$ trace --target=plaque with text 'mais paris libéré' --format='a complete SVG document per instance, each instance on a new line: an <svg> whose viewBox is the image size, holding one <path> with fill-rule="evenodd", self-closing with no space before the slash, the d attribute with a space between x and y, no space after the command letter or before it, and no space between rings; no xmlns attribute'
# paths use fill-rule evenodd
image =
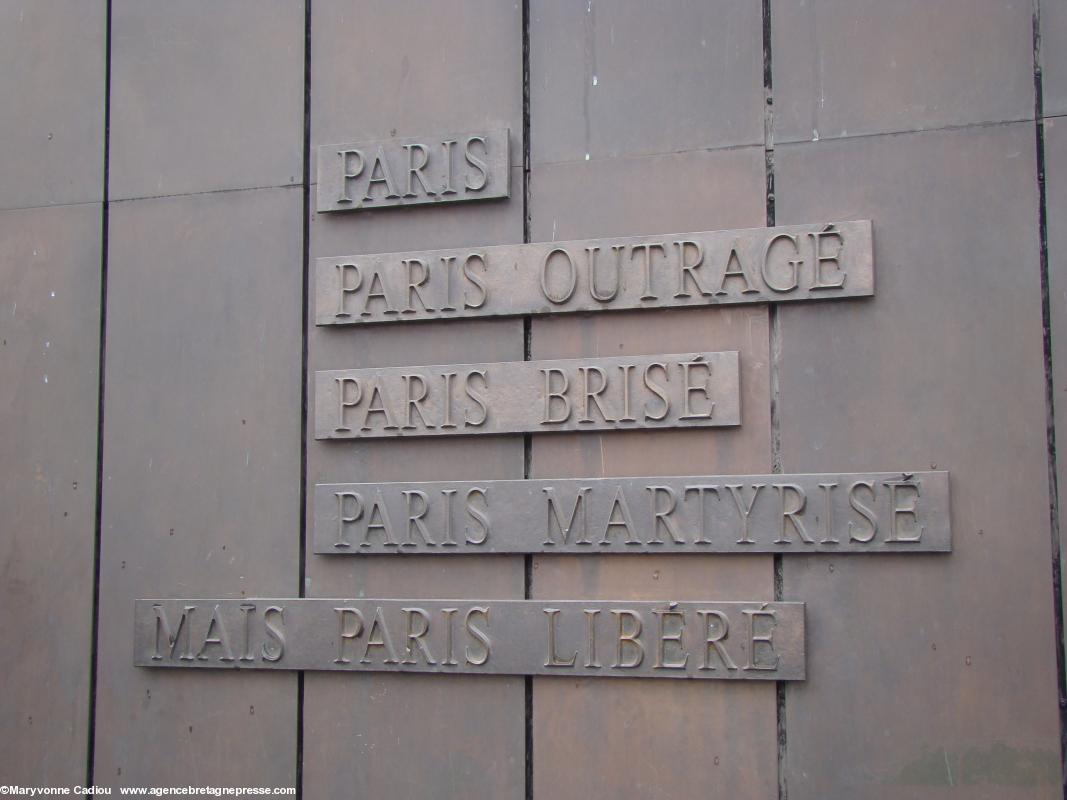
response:
<svg viewBox="0 0 1067 800"><path fill-rule="evenodd" d="M736 351L695 353L319 371L315 373L314 423L316 439L386 438L454 435L733 426L740 425L739 356Z"/></svg>
<svg viewBox="0 0 1067 800"><path fill-rule="evenodd" d="M626 553L905 553L948 552L951 548L949 481L947 471L906 473L800 474L411 482L315 485L313 501L313 553L344 555L398 554L555 553L581 554Z"/></svg>
<svg viewBox="0 0 1067 800"><path fill-rule="evenodd" d="M339 144L320 145L317 149L317 211L322 212L348 211L460 201L505 198L510 194L509 132L506 128L427 137L399 138Z"/></svg>
<svg viewBox="0 0 1067 800"><path fill-rule="evenodd" d="M871 223L867 220L826 224L452 249L321 258L316 260L314 281L315 323L324 326L619 310L664 308L863 297L874 294Z"/></svg>
<svg viewBox="0 0 1067 800"><path fill-rule="evenodd" d="M307 598L270 599L137 599L134 610L134 664L146 667L366 671L498 675L557 675L571 677L648 677L741 680L802 680L805 676L804 603L794 602L634 601L576 600L550 601L519 600L333 599Z"/></svg>

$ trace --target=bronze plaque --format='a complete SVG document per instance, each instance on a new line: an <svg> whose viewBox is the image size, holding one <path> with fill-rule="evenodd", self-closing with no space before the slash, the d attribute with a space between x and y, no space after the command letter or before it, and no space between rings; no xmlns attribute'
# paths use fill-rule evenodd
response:
<svg viewBox="0 0 1067 800"><path fill-rule="evenodd" d="M951 548L948 472L931 472L561 479L325 484L315 486L313 552L350 555L394 553L450 554L497 553L892 553L949 552Z"/></svg>
<svg viewBox="0 0 1067 800"><path fill-rule="evenodd" d="M134 663L139 666L258 669L377 671L457 674L564 675L570 677L654 677L777 680L802 680L805 676L804 604L799 602L687 602L491 600L405 600L291 598L285 599L135 600Z"/></svg>
<svg viewBox="0 0 1067 800"><path fill-rule="evenodd" d="M315 267L315 317L317 325L342 325L449 319L862 297L874 294L871 221L852 221L839 223L587 240L319 258Z"/></svg>
<svg viewBox="0 0 1067 800"><path fill-rule="evenodd" d="M624 430L629 429L723 426L740 425L739 358L736 351L683 354L319 371L315 373L315 434L317 439L340 439L568 431Z"/></svg>
<svg viewBox="0 0 1067 800"><path fill-rule="evenodd" d="M510 190L509 132L506 128L426 137L401 138L341 144L320 145L317 150L318 179L317 186L317 210L321 212L354 210L509 197Z"/></svg>

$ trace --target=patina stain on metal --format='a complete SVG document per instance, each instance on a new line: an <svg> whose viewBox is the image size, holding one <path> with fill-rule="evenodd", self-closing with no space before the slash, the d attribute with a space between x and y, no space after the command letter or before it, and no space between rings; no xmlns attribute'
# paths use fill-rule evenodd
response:
<svg viewBox="0 0 1067 800"><path fill-rule="evenodd" d="M947 552L951 549L948 472L937 472L559 479L414 482L316 485L314 495L314 553L360 555L368 554L583 553L902 553Z"/></svg>
<svg viewBox="0 0 1067 800"><path fill-rule="evenodd" d="M315 373L315 435L317 439L360 439L540 432L616 430L735 426L741 424L739 358L736 351L662 355L319 371Z"/></svg>
<svg viewBox="0 0 1067 800"><path fill-rule="evenodd" d="M315 319L317 325L347 325L446 319L701 306L863 297L874 294L871 221L853 221L828 224L687 233L321 258L315 264Z"/></svg>
<svg viewBox="0 0 1067 800"><path fill-rule="evenodd" d="M321 212L358 210L385 207L502 198L510 195L509 132L507 128L472 132L338 144L325 144L318 147L317 211Z"/></svg>
<svg viewBox="0 0 1067 800"><path fill-rule="evenodd" d="M416 672L448 674L695 678L737 680L804 680L805 672L803 602L687 602L374 599L248 599L220 600L139 600L135 602L134 659L136 666L250 669Z"/></svg>

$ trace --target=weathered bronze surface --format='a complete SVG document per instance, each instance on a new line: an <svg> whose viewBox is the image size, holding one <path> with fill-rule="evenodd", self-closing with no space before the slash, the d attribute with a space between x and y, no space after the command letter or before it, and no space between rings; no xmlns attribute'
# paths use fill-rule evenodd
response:
<svg viewBox="0 0 1067 800"><path fill-rule="evenodd" d="M874 291L870 220L838 223L614 238L320 258L315 267L315 317L317 325L341 325L445 319L846 298L872 295Z"/></svg>
<svg viewBox="0 0 1067 800"><path fill-rule="evenodd" d="M315 438L338 439L570 431L723 426L740 425L739 360L737 351L684 354L319 371L315 373Z"/></svg>
<svg viewBox="0 0 1067 800"><path fill-rule="evenodd" d="M318 162L317 206L319 212L355 210L385 207L508 197L510 190L509 157L509 130L501 129L419 137L320 145L317 150Z"/></svg>
<svg viewBox="0 0 1067 800"><path fill-rule="evenodd" d="M316 485L314 496L314 552L324 554L424 553L429 554L516 553L706 553L710 552L855 553L948 552L951 548L948 472L663 477L610 479L446 481Z"/></svg>
<svg viewBox="0 0 1067 800"><path fill-rule="evenodd" d="M135 604L134 663L139 666L264 669L413 672L611 677L662 677L746 680L802 680L805 676L803 602L688 602L374 599L289 598L285 599L137 600Z"/></svg>

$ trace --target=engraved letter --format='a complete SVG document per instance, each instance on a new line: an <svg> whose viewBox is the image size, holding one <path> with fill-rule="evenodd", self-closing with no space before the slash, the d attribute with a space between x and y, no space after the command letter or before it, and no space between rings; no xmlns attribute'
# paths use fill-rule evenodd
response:
<svg viewBox="0 0 1067 800"><path fill-rule="evenodd" d="M597 256L600 247L586 247L590 287L590 294L593 299L602 303L610 302L617 296L621 286L621 251L625 249L623 245L616 245L611 248L614 254L615 270L614 288L608 292L603 292L598 289L597 272Z"/></svg>
<svg viewBox="0 0 1067 800"><path fill-rule="evenodd" d="M753 495L746 505L744 501L743 490L743 485L727 485L726 487L730 492L740 516L741 522L741 536L737 541L738 544L750 544L754 543L749 537L749 517L760 490L764 488L765 484L753 484Z"/></svg>
<svg viewBox="0 0 1067 800"><path fill-rule="evenodd" d="M371 662L368 656L371 647L382 647L385 651L384 664L399 664L392 640L385 622L382 608L378 605L368 631L366 642L360 663L367 664Z"/></svg>
<svg viewBox="0 0 1067 800"><path fill-rule="evenodd" d="M383 146L379 146L370 171L366 192L363 200L368 201L374 201L372 195L375 184L380 183L384 184L386 189L385 199L395 199L400 197L396 190L395 183ZM381 177L375 177L380 172Z"/></svg>
<svg viewBox="0 0 1067 800"><path fill-rule="evenodd" d="M429 280L429 270L426 262L417 258L402 259L401 263L407 268L407 305L403 312L410 313L417 313L414 302L416 299L423 307L425 311L430 312L434 310L426 302L420 291L420 287L424 286Z"/></svg>
<svg viewBox="0 0 1067 800"><path fill-rule="evenodd" d="M388 401L384 393L384 388L382 384L372 379L370 396L364 412L363 422L360 429L364 431L372 430L372 426L368 424L372 414L381 414L385 419L384 430L398 429L389 410Z"/></svg>
<svg viewBox="0 0 1067 800"><path fill-rule="evenodd" d="M603 535L600 542L601 545L611 545L612 527L621 527L625 532L627 545L637 545L641 543L635 536L633 520L621 484L616 486L616 491L611 506ZM618 512L619 518L615 517Z"/></svg>
<svg viewBox="0 0 1067 800"><path fill-rule="evenodd" d="M152 660L161 660L160 647L160 633L162 632L168 643L171 659L174 656L183 627L185 628L186 644L185 650L178 660L193 660L192 646L190 632L192 614L197 607L193 605L185 605L177 626L173 633L165 612L162 605L154 603L153 608L156 617L155 640L155 651ZM190 622L187 626L187 617Z"/></svg>
<svg viewBox="0 0 1067 800"><path fill-rule="evenodd" d="M407 616L406 641L406 656L402 663L413 664L417 663L415 656L415 650L420 651L427 664L432 665L436 663L431 654L425 639L430 624L429 617L426 611L420 608L403 608L402 610ZM421 621L418 631L414 628L414 621L417 616Z"/></svg>
<svg viewBox="0 0 1067 800"><path fill-rule="evenodd" d="M554 248L547 253L541 266L541 286L544 297L554 304L558 305L566 303L573 296L577 283L577 270L569 253L564 248ZM565 289L560 293L554 295L550 290L548 284L548 277L549 265L552 258L557 253L564 257L567 276L564 281Z"/></svg>
<svg viewBox="0 0 1067 800"><path fill-rule="evenodd" d="M402 428L411 430L417 427L412 421L413 411L417 414L424 428L433 429L434 425L428 422L420 405L427 399L429 389L426 380L419 374L401 375L406 387L405 422ZM420 389L415 390L416 383Z"/></svg>
<svg viewBox="0 0 1067 800"><path fill-rule="evenodd" d="M487 272L488 266L484 255L479 253L472 253L465 259L462 269L463 277L477 290L479 295L476 300L469 300L465 289L464 294L464 308L473 309L481 308L486 303L488 290L485 281L474 272L472 266L472 261L476 260L480 263L483 272Z"/></svg>
<svg viewBox="0 0 1067 800"><path fill-rule="evenodd" d="M918 515L916 509L920 492L919 486L915 481L887 481L883 484L889 488L889 505L891 517L887 542L898 543L919 542L926 527L918 524ZM899 490L913 490L914 494L911 498L911 503L908 507L900 505L898 494ZM904 532L910 535L901 535L902 531L898 524L900 517L910 516L914 527Z"/></svg>
<svg viewBox="0 0 1067 800"><path fill-rule="evenodd" d="M417 531L425 544L431 546L437 544L432 538L425 524L424 519L429 509L428 496L420 490L404 490L400 493L405 497L406 504L407 526L406 535L407 539L401 546L417 546L412 536L413 531ZM418 498L419 510L413 510L413 498Z"/></svg>
<svg viewBox="0 0 1067 800"><path fill-rule="evenodd" d="M659 298L653 291L652 282L653 250L658 250L661 255L665 255L665 249L662 243L645 243L631 246L631 259L632 261L638 252L644 252L643 264L644 268L644 290L640 299L645 300L654 300Z"/></svg>
<svg viewBox="0 0 1067 800"><path fill-rule="evenodd" d="M679 419L710 419L715 405L714 401L710 401L710 382L712 370L711 365L702 360L693 360L695 361L682 362L684 386L684 395L683 414ZM691 408L690 403L691 395L695 392L702 392L709 403L705 412L694 412ZM708 370L702 385L693 385L690 380L690 370L698 366Z"/></svg>
<svg viewBox="0 0 1067 800"><path fill-rule="evenodd" d="M376 491L367 519L367 526L361 546L369 546L369 541L372 531L381 531L384 535L383 544L387 546L397 546L393 527L383 495L380 488ZM375 522L376 516L379 521Z"/></svg>
<svg viewBox="0 0 1067 800"><path fill-rule="evenodd" d="M763 609L756 610L746 609L741 612L748 617L749 646L748 663L743 669L746 671L751 670L758 670L772 671L778 668L780 659L778 655L774 653L772 637L776 622L776 612ZM757 651L757 644L766 644L774 656L773 663L760 663ZM762 617L770 619L772 624L769 630L760 634L756 633L755 626L757 617Z"/></svg>
<svg viewBox="0 0 1067 800"><path fill-rule="evenodd" d="M488 381L486 372L483 370L473 370L468 372L465 378L465 392L468 397L476 403L482 412L480 418L474 419L469 416L465 410L464 415L464 424L471 427L477 427L484 424L488 415L488 407L486 399L483 395L474 391L474 376L481 377L484 388L488 389Z"/></svg>
<svg viewBox="0 0 1067 800"><path fill-rule="evenodd" d="M465 159L469 165L475 168L480 173L481 179L480 183L471 183L469 176L466 180L464 185L468 191L480 191L485 187L488 181L487 163L479 157L475 156L471 148L472 143L476 141L481 143L483 148L483 152L487 152L488 147L485 139L480 136L473 136L468 138L465 147Z"/></svg>
<svg viewBox="0 0 1067 800"><path fill-rule="evenodd" d="M706 495L709 492L715 495L716 501L720 501L719 488L717 485L686 485L683 491L683 501L688 498L690 492L697 492L700 499L700 517L701 523L700 530L700 534L693 542L697 544L711 544L712 542L706 536L707 532Z"/></svg>
<svg viewBox="0 0 1067 800"><path fill-rule="evenodd" d="M557 626L556 619L561 610L552 608L544 608L543 611L547 616L548 628L547 655L544 667L574 667L576 662L577 654L577 650L566 659L561 659L558 654L557 649Z"/></svg>
<svg viewBox="0 0 1067 800"><path fill-rule="evenodd" d="M362 497L357 493L346 491L334 493L338 503L338 520L337 539L333 547L342 548L352 547L345 537L346 525L354 522L361 518L363 511ZM345 500L353 500L356 509L348 516L345 512Z"/></svg>
<svg viewBox="0 0 1067 800"><path fill-rule="evenodd" d="M589 415L590 399L595 406L606 423L611 423L616 421L609 416L601 403L600 396L608 389L608 382L605 371L597 366L580 366L578 370L582 378L582 413L577 422L582 423L593 423L594 421ZM589 377L590 371L599 376L599 385L591 391Z"/></svg>
<svg viewBox="0 0 1067 800"><path fill-rule="evenodd" d="M466 494L466 511L469 517L476 523L483 533L479 539L472 536L473 531L469 525L465 527L465 541L469 544L478 545L486 542L490 534L490 521L488 515L488 509L487 488L472 487ZM477 495L481 497L485 505L485 510L480 509L475 506L472 498Z"/></svg>
<svg viewBox="0 0 1067 800"><path fill-rule="evenodd" d="M868 507L860 503L855 491L860 487L865 487L870 493L873 502L875 498L874 485L866 481L855 481L849 489L848 496L850 506L867 520L869 532L864 536L854 532L854 524L850 519L848 526L850 540L864 543L872 541L876 535L878 526L875 513Z"/></svg>
<svg viewBox="0 0 1067 800"><path fill-rule="evenodd" d="M775 544L791 544L786 535L787 523L791 524L795 531L805 543L814 543L807 533L798 515L804 512L807 500L805 492L798 484L774 484L774 488L778 491L781 510L781 525L780 534ZM786 494L791 492L795 502L792 508L787 508Z"/></svg>
<svg viewBox="0 0 1067 800"><path fill-rule="evenodd" d="M839 232L832 230L824 230L820 232L809 234L812 240L814 269L814 279L810 290L838 289L844 286L846 279L845 273L840 270L840 256L844 245L842 236ZM836 282L829 282L824 280L825 276L822 271L822 263L834 263L841 278ZM837 251L832 255L822 255L822 239L830 237L836 238L839 245Z"/></svg>
<svg viewBox="0 0 1067 800"><path fill-rule="evenodd" d="M685 650L683 639L685 622L685 614L681 611L674 610L675 604L671 603L667 610L657 610L653 612L658 618L657 654L654 668L665 669L685 669L688 659L688 654ZM680 660L667 661L667 655L666 651L668 642L676 643L680 651ZM678 630L671 633L667 633L667 624L668 618L676 618L679 623Z"/></svg>
<svg viewBox="0 0 1067 800"><path fill-rule="evenodd" d="M348 203L352 202L351 198L348 194L348 181L357 177L362 173L365 164L363 155L361 151L357 149L350 149L346 150L338 151L341 161L342 179L341 190L337 202L342 203ZM349 168L349 156L355 156L358 160L358 165L353 170Z"/></svg>
<svg viewBox="0 0 1067 800"><path fill-rule="evenodd" d="M553 546L557 544L553 539L552 533L553 521L559 531L560 544L567 544L580 510L580 528L576 540L576 544L590 544L587 535L587 506L585 502L585 495L591 491L591 487L580 487L567 523L565 526L554 498L554 487L541 487L546 496L548 513L544 546Z"/></svg>
<svg viewBox="0 0 1067 800"><path fill-rule="evenodd" d="M658 396L663 404L663 411L658 415L651 414L648 409L648 404L645 402L645 419L657 421L662 420L667 417L670 411L670 402L667 394L664 388L651 380L650 376L652 368L659 367L663 372L665 381L669 383L669 375L666 364L659 362L653 362L645 367L643 377L644 385L649 391Z"/></svg>
<svg viewBox="0 0 1067 800"><path fill-rule="evenodd" d="M642 618L638 612L625 609L611 609L617 620L617 642L614 668L634 668L641 665L644 655L644 648L639 640L643 627ZM628 647L632 657L628 660L624 660L624 652ZM628 631L624 619L629 620Z"/></svg>
<svg viewBox="0 0 1067 800"><path fill-rule="evenodd" d="M703 264L704 252L702 245L697 242L685 240L678 240L673 243L678 248L679 270L678 289L674 296L678 298L691 296L686 286L687 278L691 280L698 293L702 296L710 296L714 293L703 288L694 271ZM690 263L686 259L687 248L695 249L695 260Z"/></svg>
<svg viewBox="0 0 1067 800"><path fill-rule="evenodd" d="M233 661L234 659L228 635L220 617L220 606L216 603L202 645L196 656L198 660L206 660L210 657L204 654L210 644L222 647L223 654L219 656L218 661ZM217 636L211 636L216 627L218 631Z"/></svg>
<svg viewBox="0 0 1067 800"><path fill-rule="evenodd" d="M264 623L269 641L264 642L261 648L262 659L269 662L278 662L283 656L285 643L283 625L284 627L284 607L270 606L264 612ZM271 619L270 614L277 614L278 618L277 625Z"/></svg>
<svg viewBox="0 0 1067 800"><path fill-rule="evenodd" d="M734 241L727 257L723 275L720 281L719 287L713 294L719 296L725 295L729 293L725 288L725 283L728 278L739 278L743 280L745 284L742 294L758 293L758 289L753 287L748 275L744 268L737 251L737 241ZM731 268L736 263L736 269Z"/></svg>
<svg viewBox="0 0 1067 800"><path fill-rule="evenodd" d="M723 646L722 641L728 637L729 627L727 619L723 613L715 610L697 610L696 614L704 620L705 649L700 670L712 670L716 668L710 664L710 656L713 649L725 668L732 671L739 669ZM713 626L717 629L717 633L713 635Z"/></svg>
<svg viewBox="0 0 1067 800"><path fill-rule="evenodd" d="M824 527L826 536L821 541L822 544L838 544L839 542L835 535L834 526L833 499L832 495L833 491L838 485L835 481L834 483L820 483L819 487L823 490L824 494L825 522Z"/></svg>
<svg viewBox="0 0 1067 800"><path fill-rule="evenodd" d="M549 367L540 369L545 377L545 401L543 418L540 424L557 424L565 422L570 418L571 413L570 402L566 395L569 388L569 379L565 372L561 369ZM561 401L563 405L563 415L557 418L553 418L551 409L553 398ZM562 380L562 386L558 392L552 390L552 374L558 374Z"/></svg>
<svg viewBox="0 0 1067 800"><path fill-rule="evenodd" d="M484 617L487 629L489 624L489 607L472 607L467 613L464 620L464 624L466 631L471 638L480 644L481 655L473 654L470 646L465 647L465 658L468 665L479 666L483 665L489 660L491 652L491 642L487 632L475 626L472 619L473 615L480 614Z"/></svg>
<svg viewBox="0 0 1067 800"><path fill-rule="evenodd" d="M596 619L600 612L600 609L583 609L587 619L587 657L584 666L587 668L601 668L601 664L598 660L596 646Z"/></svg>
<svg viewBox="0 0 1067 800"><path fill-rule="evenodd" d="M357 378L342 377L334 379L337 386L338 406L338 422L335 428L336 432L348 431L352 430L347 425L345 419L345 409L356 406L360 402L362 394L362 389ZM352 386L355 390L355 398L350 398L346 396L346 386Z"/></svg>
<svg viewBox="0 0 1067 800"><path fill-rule="evenodd" d="M786 262L790 268L790 282L784 285L776 285L772 280L768 263L771 250L777 241L790 241L793 246L794 254L799 254L799 248L796 235L780 233L772 237L768 242L765 248L761 265L761 275L766 286L774 292L779 293L787 293L796 289L798 285L798 270L803 261L799 259L790 260Z"/></svg>
<svg viewBox="0 0 1067 800"><path fill-rule="evenodd" d="M335 317L345 317L352 316L346 309L345 303L347 295L356 292L360 287L362 283L362 275L357 265L352 263L344 263L335 265L338 272L338 307L335 313ZM349 271L355 272L355 281L354 285L349 286L346 280L346 276Z"/></svg>
<svg viewBox="0 0 1067 800"><path fill-rule="evenodd" d="M425 193L429 196L434 196L435 192L429 188L421 171L426 167L429 158L427 149L423 144L404 144L403 146L408 152L407 189L405 197L416 197L417 193L413 187L413 178L417 180ZM421 155L420 163L415 164L415 154L417 150Z"/></svg>
<svg viewBox="0 0 1067 800"><path fill-rule="evenodd" d="M338 613L338 645L337 656L332 663L352 663L344 654L344 641L357 638L364 631L364 619L360 611L353 607L335 607L334 611ZM350 621L354 622L355 626L351 627L346 623Z"/></svg>
<svg viewBox="0 0 1067 800"><path fill-rule="evenodd" d="M672 541L676 544L685 544L685 539L680 534L674 521L670 517L676 510L678 499L674 490L668 486L648 486L647 489L651 494L653 536L648 544L662 544L661 528L665 528ZM666 496L668 503L667 508L660 508L659 499L661 495Z"/></svg>

